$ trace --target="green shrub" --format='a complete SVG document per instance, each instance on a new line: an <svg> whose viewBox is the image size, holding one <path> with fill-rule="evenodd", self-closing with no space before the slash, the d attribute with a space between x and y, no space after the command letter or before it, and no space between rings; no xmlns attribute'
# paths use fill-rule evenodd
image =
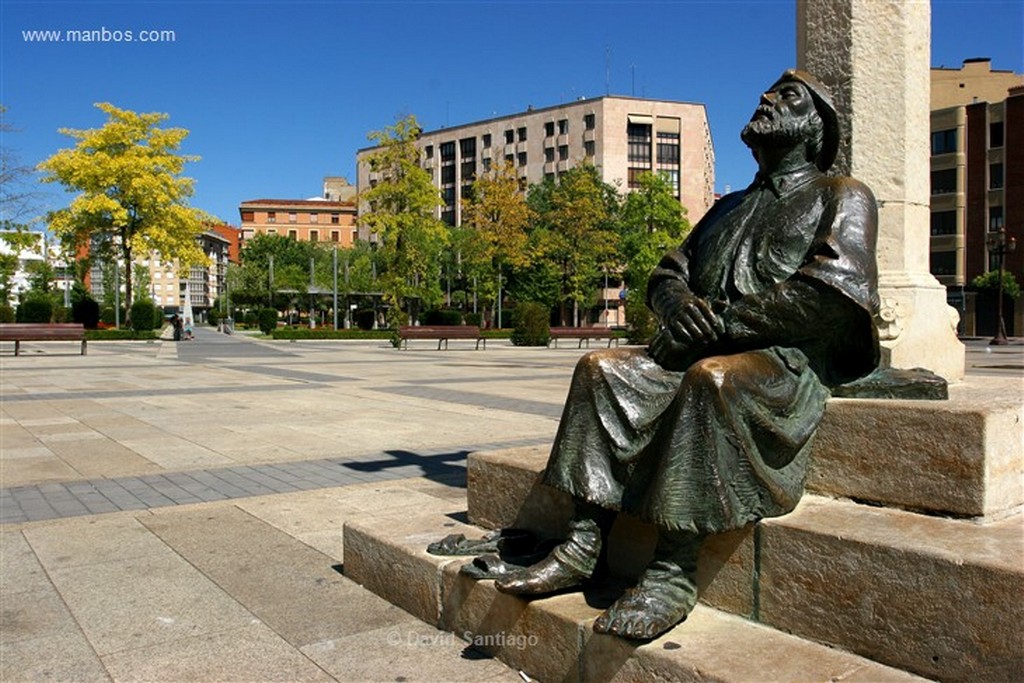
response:
<svg viewBox="0 0 1024 683"><path fill-rule="evenodd" d="M153 330L159 322L162 322L162 316L152 301L144 299L133 303L131 307L131 328L136 331Z"/></svg>
<svg viewBox="0 0 1024 683"><path fill-rule="evenodd" d="M536 303L525 303L516 307L513 317L514 327L511 337L512 345L521 346L546 346L550 340L549 310L543 305Z"/></svg>
<svg viewBox="0 0 1024 683"><path fill-rule="evenodd" d="M220 311L216 308L211 308L207 313L207 320L210 325L216 326L220 323L221 319Z"/></svg>
<svg viewBox="0 0 1024 683"><path fill-rule="evenodd" d="M261 308L258 313L258 325L263 334L269 335L277 328L278 316L277 310L272 308Z"/></svg>
<svg viewBox="0 0 1024 683"><path fill-rule="evenodd" d="M288 327L276 329L272 334L274 339L303 340L323 340L338 339L361 340L379 340L390 339L392 334L391 330L381 330L343 329L335 330L329 327L312 329L305 327Z"/></svg>
<svg viewBox="0 0 1024 683"><path fill-rule="evenodd" d="M109 306L101 310L100 321L105 324L109 325L113 325L116 323L115 310ZM126 310L121 308L120 316L120 320L123 324L126 318Z"/></svg>
<svg viewBox="0 0 1024 683"><path fill-rule="evenodd" d="M628 327L628 341L632 344L645 345L651 342L657 329L657 319L651 310L646 306L645 295L637 290L630 290L627 296L626 307L626 319Z"/></svg>
<svg viewBox="0 0 1024 683"><path fill-rule="evenodd" d="M132 340L155 340L158 334L153 330L135 330L123 328L121 329L85 330L85 337L87 341L109 341Z"/></svg>
<svg viewBox="0 0 1024 683"><path fill-rule="evenodd" d="M432 309L421 315L421 324L428 326L449 325L462 325L462 315L460 311L453 309Z"/></svg>
<svg viewBox="0 0 1024 683"><path fill-rule="evenodd" d="M72 318L73 322L80 323L87 329L96 329L100 320L100 307L97 301L86 295L75 300L72 305Z"/></svg>
<svg viewBox="0 0 1024 683"><path fill-rule="evenodd" d="M6 304L0 304L0 323L10 323L15 322L16 318L14 308Z"/></svg>
<svg viewBox="0 0 1024 683"><path fill-rule="evenodd" d="M22 323L48 323L52 321L53 315L53 307L52 302L47 298L39 297L37 298L30 298L22 302L18 307L16 313L16 321Z"/></svg>
<svg viewBox="0 0 1024 683"><path fill-rule="evenodd" d="M482 314L475 312L469 312L464 315L465 325L474 325L478 327L482 324Z"/></svg>

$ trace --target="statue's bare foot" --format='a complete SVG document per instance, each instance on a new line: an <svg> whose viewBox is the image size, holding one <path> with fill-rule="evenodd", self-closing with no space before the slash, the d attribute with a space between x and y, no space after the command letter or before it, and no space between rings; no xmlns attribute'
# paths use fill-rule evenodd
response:
<svg viewBox="0 0 1024 683"><path fill-rule="evenodd" d="M587 579L587 575L560 561L552 554L543 560L521 571L507 577L496 580L495 585L500 592L518 595L543 595L579 586Z"/></svg>
<svg viewBox="0 0 1024 683"><path fill-rule="evenodd" d="M593 627L594 631L640 640L654 639L685 619L696 603L697 588L687 576L679 575L670 577L645 575L638 586L628 590L595 621Z"/></svg>

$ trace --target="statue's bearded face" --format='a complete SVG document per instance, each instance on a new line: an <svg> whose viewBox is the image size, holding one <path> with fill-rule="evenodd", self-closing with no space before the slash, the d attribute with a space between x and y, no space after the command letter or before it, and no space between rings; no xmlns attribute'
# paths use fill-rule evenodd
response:
<svg viewBox="0 0 1024 683"><path fill-rule="evenodd" d="M761 96L760 102L750 120L741 133L741 138L751 149L791 147L801 143L807 146L809 160L813 160L820 149L823 130L823 123L815 108L811 94L802 83L795 81L783 81L775 85Z"/></svg>

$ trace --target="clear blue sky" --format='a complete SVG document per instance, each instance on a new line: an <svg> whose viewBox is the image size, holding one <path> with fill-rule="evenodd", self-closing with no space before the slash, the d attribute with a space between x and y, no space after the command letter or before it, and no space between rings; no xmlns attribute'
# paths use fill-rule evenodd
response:
<svg viewBox="0 0 1024 683"><path fill-rule="evenodd" d="M170 113L170 124L191 130L184 149L203 158L186 169L198 182L192 204L237 225L239 201L257 198L301 198L319 195L324 175L346 175L354 183L354 152L368 145L366 134L412 112L428 130L576 99L610 93L706 103L717 155L716 190L746 186L755 166L737 135L764 87L795 62L795 1L791 0L485 2L455 1L300 2L264 1L61 2L0 0L0 102L8 108L6 120L20 131L5 136L2 144L16 150L24 163L35 164L71 142L56 129L98 127L105 117L91 105L106 100L122 108ZM1020 0L933 0L932 66L958 67L965 58L991 56L994 68L1024 72L1024 2ZM172 30L176 40L164 43L34 43L23 40L23 30L103 29L112 31ZM48 209L67 202L64 194L49 189Z"/></svg>

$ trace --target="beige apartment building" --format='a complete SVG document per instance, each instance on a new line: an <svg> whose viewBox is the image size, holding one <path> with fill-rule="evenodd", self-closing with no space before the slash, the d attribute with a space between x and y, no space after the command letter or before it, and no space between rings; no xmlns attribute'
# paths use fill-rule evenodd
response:
<svg viewBox="0 0 1024 683"><path fill-rule="evenodd" d="M939 68L931 70L931 220L930 271L947 289L949 303L961 312L961 334L991 334L994 317L992 306L979 306L972 293L965 290L973 278L998 267L998 258L989 247L989 237L1002 229L1019 243L1024 239L1024 75L992 69L990 59L967 59L959 69ZM1024 274L1024 255L1021 248L1006 256L1005 268L1020 280ZM1024 327L1020 300L1013 315L1005 316L1009 334L1019 334Z"/></svg>
<svg viewBox="0 0 1024 683"><path fill-rule="evenodd" d="M277 234L302 241L315 241L329 242L342 247L350 247L356 237L355 221L356 207L354 200L334 201L323 199L255 199L242 202L239 207L243 243L257 234Z"/></svg>
<svg viewBox="0 0 1024 683"><path fill-rule="evenodd" d="M461 225L462 201L477 174L507 161L514 165L522 186L541 182L587 160L595 165L605 182L618 185L624 191L636 186L637 179L643 171L659 172L669 179L692 224L704 215L714 201L714 153L705 107L699 104L614 96L598 97L437 130L423 132L417 144L421 152L422 166L429 171L445 202L437 215L450 225ZM357 152L357 186L362 193L378 180L366 160L377 148L364 148Z"/></svg>

